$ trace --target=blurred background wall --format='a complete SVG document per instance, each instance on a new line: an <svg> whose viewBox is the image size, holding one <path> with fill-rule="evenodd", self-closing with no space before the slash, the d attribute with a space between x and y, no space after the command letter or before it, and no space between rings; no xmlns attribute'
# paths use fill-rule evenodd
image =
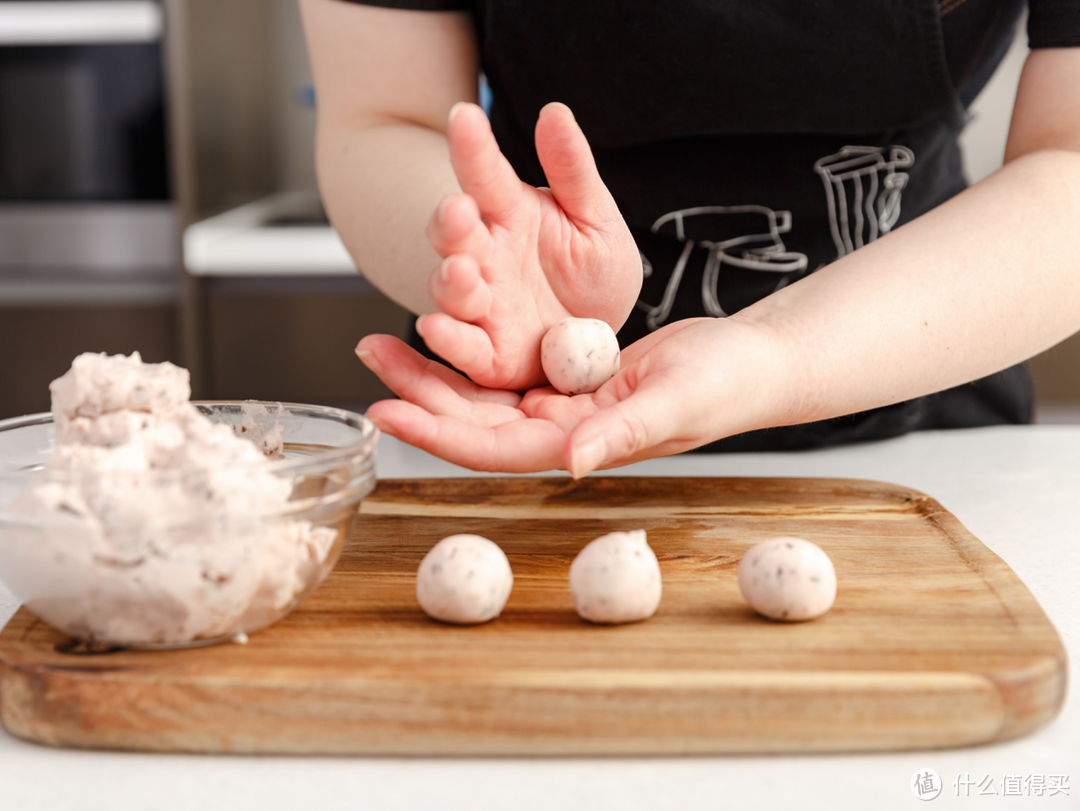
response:
<svg viewBox="0 0 1080 811"><path fill-rule="evenodd" d="M147 190L93 188L44 195L32 187L0 198L0 418L48 408L47 384L81 351L141 352L148 361L172 360L192 369L196 396L211 398L266 398L360 407L388 392L351 354L356 341L366 332L404 333L406 314L367 284L354 268L325 220L318 201L314 171L314 102L296 0L150 0L138 3L143 17L128 19L124 43L18 45L0 29L0 93L0 160L19 165L11 150L13 127L29 132L26 121L32 88L64 99L56 113L37 122L44 132L70 131L66 139L23 137L22 149L41 155L50 149L94 163L92 121L106 128L117 120L94 110L108 107L118 85L96 63L113 61L123 72L137 50L160 61L161 159L168 183L157 199L133 199ZM976 103L964 141L968 175L975 181L1000 165L1015 86L1027 47L1022 28L1004 66ZM1034 360L1042 420L1080 420L1080 339L1073 339ZM43 250L67 225L47 219L55 214L91 218L71 231L121 247L116 259L106 250L85 268L77 256ZM93 216L121 218L130 208L136 233L157 235L141 256L124 254L125 228L93 226ZM136 138L129 121L121 141L155 143L154 136ZM138 226L152 208L155 228ZM20 215L38 224L27 230ZM27 244L22 254L9 248Z"/></svg>
<svg viewBox="0 0 1080 811"><path fill-rule="evenodd" d="M167 190L155 200L137 199L132 189L58 188L38 172L38 182L13 191L0 181L0 418L48 409L48 385L80 351L141 352L147 361L169 360L191 368L196 396L207 398L264 398L360 407L389 393L353 356L352 347L367 332L403 334L407 315L364 281L327 224L318 201L314 171L314 109L305 46L295 0L132 0L129 14L80 21L68 13L80 3L70 3L49 24L4 27L4 3L0 0L0 69L0 167L16 163L12 145L44 155L55 166L82 143L101 141L94 129L107 130L112 141L131 141L131 112L111 114L109 97L125 94L114 74L146 71L147 51L160 63L162 171L168 175ZM159 214L155 261L121 261L113 268L107 255L86 266L47 248L65 228L64 218L77 220L69 241L136 241L144 208ZM6 261L4 246L15 238L3 226L5 212L32 218L36 231L20 238L30 257ZM95 230L95 216L121 220L115 234ZM40 140L40 131L69 130L69 137ZM44 117L27 112L53 103L57 111ZM102 164L106 156L92 149L85 160ZM143 99L128 106L148 110L154 99ZM100 68L101 62L117 66L112 74ZM136 173L127 160L122 171Z"/></svg>

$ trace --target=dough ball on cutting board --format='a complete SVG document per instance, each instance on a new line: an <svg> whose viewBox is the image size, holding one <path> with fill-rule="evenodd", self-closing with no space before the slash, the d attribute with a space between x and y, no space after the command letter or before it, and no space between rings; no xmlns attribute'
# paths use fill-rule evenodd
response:
<svg viewBox="0 0 1080 811"><path fill-rule="evenodd" d="M564 394L572 395L594 391L618 372L620 367L620 349L615 333L607 323L598 319L580 318L564 318L549 329L542 340L541 349L541 364L547 378L553 387Z"/></svg>
<svg viewBox="0 0 1080 811"><path fill-rule="evenodd" d="M498 616L504 607L512 590L513 578L511 567L505 554L496 543L477 535L459 534L446 537L433 546L418 567L416 586L417 599L422 609L433 619L456 624L477 624L486 622Z"/></svg>
<svg viewBox="0 0 1080 811"><path fill-rule="evenodd" d="M793 537L777 537L754 545L742 557L737 570L738 582L743 595L754 611L774 620L796 621L813 619L826 613L834 603L837 587L836 574L830 558L820 547L806 540Z"/></svg>
<svg viewBox="0 0 1080 811"><path fill-rule="evenodd" d="M661 574L657 557L648 544L644 529L626 532L616 532L597 538L585 546L572 563L569 576L571 591L577 613L585 620L601 624L616 624L645 620L652 616L659 606L662 589Z"/></svg>

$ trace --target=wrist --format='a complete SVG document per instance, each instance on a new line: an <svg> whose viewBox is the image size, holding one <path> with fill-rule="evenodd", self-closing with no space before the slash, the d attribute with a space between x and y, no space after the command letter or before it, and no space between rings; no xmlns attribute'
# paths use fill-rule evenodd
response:
<svg viewBox="0 0 1080 811"><path fill-rule="evenodd" d="M715 409L717 421L714 427L717 439L750 431L800 423L809 420L812 407L806 369L798 363L799 353L793 350L786 333L767 322L735 315L722 319L711 319L713 329L724 333L715 345L723 348L726 357L717 364L713 388L716 393L711 400L724 405Z"/></svg>

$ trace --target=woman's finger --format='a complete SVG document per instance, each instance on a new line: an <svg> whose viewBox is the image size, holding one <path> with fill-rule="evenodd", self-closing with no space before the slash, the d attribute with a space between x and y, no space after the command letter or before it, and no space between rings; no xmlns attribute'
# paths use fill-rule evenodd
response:
<svg viewBox="0 0 1080 811"><path fill-rule="evenodd" d="M386 335L370 335L360 340L355 353L395 394L434 413L451 415L485 424L493 424L510 418L511 412L516 413L521 399L517 393L479 386L444 365L425 358L399 339Z"/></svg>
<svg viewBox="0 0 1080 811"><path fill-rule="evenodd" d="M412 403L391 400L374 403L366 413L384 432L452 463L475 470L517 473L556 469L562 465L561 450L566 435L553 423L543 420L525 418L519 414L519 418L488 427L480 426L449 416L432 414Z"/></svg>
<svg viewBox="0 0 1080 811"><path fill-rule="evenodd" d="M492 238L487 226L482 222L476 201L468 195L457 193L445 197L433 213L428 225L426 235L430 243L440 256L445 257L456 254L469 254L481 262L485 261L492 249Z"/></svg>
<svg viewBox="0 0 1080 811"><path fill-rule="evenodd" d="M498 218L507 215L520 201L523 194L523 185L514 170L501 151L495 139L486 115L480 107L471 103L462 102L455 105L450 112L447 135L453 168L463 191L474 198L482 215Z"/></svg>
<svg viewBox="0 0 1080 811"><path fill-rule="evenodd" d="M678 437L677 403L669 386L651 385L638 388L623 399L601 408L581 421L571 432L564 449L566 467L576 479L604 467L648 457L661 456L687 449L693 444Z"/></svg>
<svg viewBox="0 0 1080 811"><path fill-rule="evenodd" d="M585 136L568 107L560 103L550 103L541 110L535 130L535 138L537 153L549 184L551 194L566 214L580 223L596 227L623 222L614 199L601 178Z"/></svg>
<svg viewBox="0 0 1080 811"><path fill-rule="evenodd" d="M527 388L544 379L538 351L527 356L505 349L497 353L490 334L485 328L458 320L445 313L437 312L421 316L415 327L430 350L471 378L485 381L485 385L496 389ZM523 329L527 326L523 321L514 328Z"/></svg>
<svg viewBox="0 0 1080 811"><path fill-rule="evenodd" d="M430 350L470 377L481 376L489 377L492 372L495 352L490 335L481 327L460 321L445 313L437 312L421 316L416 323L416 329Z"/></svg>
<svg viewBox="0 0 1080 811"><path fill-rule="evenodd" d="M435 303L441 311L459 321L474 323L485 318L490 314L493 301L493 294L488 284L483 278L476 260L471 256L466 254L448 256L432 274L429 280L429 291Z"/></svg>

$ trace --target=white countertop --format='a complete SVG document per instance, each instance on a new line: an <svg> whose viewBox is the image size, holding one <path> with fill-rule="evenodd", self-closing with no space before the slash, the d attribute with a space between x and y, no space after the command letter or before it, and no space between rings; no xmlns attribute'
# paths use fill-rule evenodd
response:
<svg viewBox="0 0 1080 811"><path fill-rule="evenodd" d="M327 222L321 222L321 205L318 193L313 190L284 192L260 199L189 226L183 235L184 263L187 272L195 276L218 277L336 276L356 277L358 270L336 232ZM289 225L276 224L283 220L293 220Z"/></svg>
<svg viewBox="0 0 1080 811"><path fill-rule="evenodd" d="M1075 674L1080 648L1080 425L994 428L916 434L885 442L814 452L741 455L688 455L641 463L618 472L630 475L826 476L883 480L912 487L935 497L1021 576L1061 633L1073 667L1065 708L1050 725L1021 740L986 747L907 753L825 756L545 759L312 758L158 755L57 750L24 743L0 731L0 808L21 811L76 809L185 809L243 811L247 809L418 809L607 810L624 809L783 809L787 811L923 808L909 787L917 770L934 769L945 785L931 807L1080 809L1080 712ZM475 475L385 437L380 444L378 470L382 478ZM1002 797L1007 776L1067 775L1068 794ZM0 625L6 622L16 605L0 585ZM953 784L957 776L970 778L969 797L957 796ZM979 796L988 775L998 796Z"/></svg>

